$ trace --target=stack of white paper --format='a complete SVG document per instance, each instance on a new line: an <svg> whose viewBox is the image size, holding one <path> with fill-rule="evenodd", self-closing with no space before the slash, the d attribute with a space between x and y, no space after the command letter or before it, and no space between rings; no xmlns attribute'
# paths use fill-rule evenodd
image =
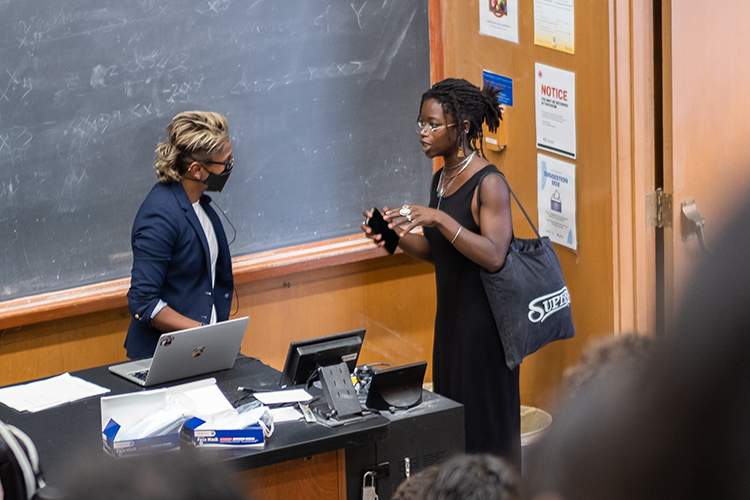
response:
<svg viewBox="0 0 750 500"><path fill-rule="evenodd" d="M298 402L309 402L313 396L303 389L288 389L280 391L254 392L254 397L264 404L271 405L286 404ZM270 412L275 423L294 421L303 418L302 413L291 406L271 409Z"/></svg>
<svg viewBox="0 0 750 500"><path fill-rule="evenodd" d="M103 394L110 392L110 389L102 387L77 377L71 376L68 372L58 376L47 379L0 389L0 402L19 411L36 412L86 398Z"/></svg>

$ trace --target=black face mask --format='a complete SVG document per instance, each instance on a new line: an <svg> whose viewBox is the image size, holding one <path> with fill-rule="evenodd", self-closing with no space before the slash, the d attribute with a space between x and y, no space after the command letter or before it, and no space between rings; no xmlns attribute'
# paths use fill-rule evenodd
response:
<svg viewBox="0 0 750 500"><path fill-rule="evenodd" d="M231 173L231 169L226 170L220 174L216 174L206 169L208 173L207 178L202 182L207 186L206 191L217 192L221 192L223 189Z"/></svg>
<svg viewBox="0 0 750 500"><path fill-rule="evenodd" d="M221 192L227 181L233 169L234 158L231 154L229 158L226 162L216 162L212 161L200 162L201 166L209 174L203 182L207 187L206 191L217 192ZM224 165L224 171L220 174L215 174L205 167L202 163L210 163Z"/></svg>

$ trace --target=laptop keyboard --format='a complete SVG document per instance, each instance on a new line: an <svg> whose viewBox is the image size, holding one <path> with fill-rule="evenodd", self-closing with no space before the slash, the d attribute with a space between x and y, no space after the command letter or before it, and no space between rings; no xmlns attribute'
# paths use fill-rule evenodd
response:
<svg viewBox="0 0 750 500"><path fill-rule="evenodd" d="M148 369L144 369L146 370L141 370L127 373L130 376L132 376L141 380L145 382L149 371Z"/></svg>

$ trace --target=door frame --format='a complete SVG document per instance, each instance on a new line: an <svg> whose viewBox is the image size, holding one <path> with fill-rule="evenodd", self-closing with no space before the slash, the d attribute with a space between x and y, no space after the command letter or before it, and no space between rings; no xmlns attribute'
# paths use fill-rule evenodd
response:
<svg viewBox="0 0 750 500"><path fill-rule="evenodd" d="M610 0L610 73L612 121L612 230L614 290L615 334L632 332L653 335L657 333L657 286L656 231L647 224L646 195L656 189L657 167L660 163L657 137L658 111L655 98L658 81L655 45L655 28L660 28L654 16L654 0Z"/></svg>

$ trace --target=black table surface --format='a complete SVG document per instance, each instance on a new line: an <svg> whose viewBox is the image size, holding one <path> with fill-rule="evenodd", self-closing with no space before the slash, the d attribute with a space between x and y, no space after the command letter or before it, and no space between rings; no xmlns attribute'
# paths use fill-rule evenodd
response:
<svg viewBox="0 0 750 500"><path fill-rule="evenodd" d="M103 449L101 429L100 397L94 397L35 413L20 413L0 403L0 420L16 426L29 435L36 445L47 483L54 484L71 471L70 467L83 455L89 459L101 455L103 459L110 459ZM279 423L263 449L199 449L200 453L212 456L220 460L231 460L234 467L248 469L374 442L386 438L388 434L389 419L381 415L372 415L368 418L335 427L301 421ZM243 386L256 391L279 390L280 372L254 358L240 356L232 369L174 382L158 387L167 387L214 376L218 386L230 402L237 406L249 401L249 393L238 389ZM70 373L73 375L110 389L109 396L153 389L144 389L108 371L107 365Z"/></svg>

